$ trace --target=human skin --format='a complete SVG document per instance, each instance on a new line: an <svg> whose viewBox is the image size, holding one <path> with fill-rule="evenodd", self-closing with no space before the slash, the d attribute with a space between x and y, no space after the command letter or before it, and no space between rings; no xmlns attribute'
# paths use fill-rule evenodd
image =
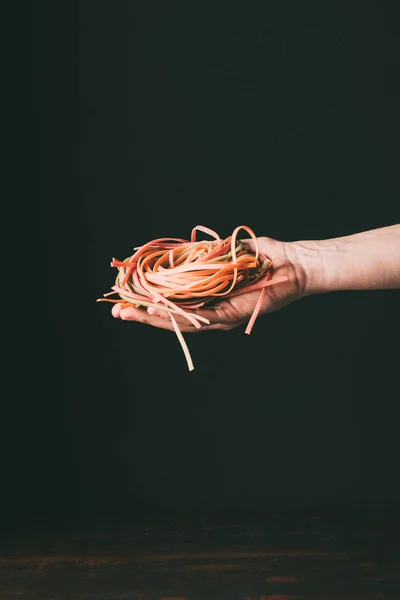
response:
<svg viewBox="0 0 400 600"><path fill-rule="evenodd" d="M273 265L273 277L287 276L287 281L265 288L266 293L259 316L282 308L290 303L309 295L350 290L369 290L400 289L400 223L343 237L320 240L307 240L291 242L280 241L266 237L257 238L260 251L265 255L275 259ZM229 330L248 322L261 292L253 290L219 302L219 308L196 310L196 314L210 320L210 325L203 324L199 330L184 318L177 315L176 319L182 332L218 330ZM168 313L153 309L121 308L119 304L115 304L112 309L113 316L124 320L140 322L163 329L174 330ZM255 241L250 240L242 240L251 251L255 249Z"/></svg>

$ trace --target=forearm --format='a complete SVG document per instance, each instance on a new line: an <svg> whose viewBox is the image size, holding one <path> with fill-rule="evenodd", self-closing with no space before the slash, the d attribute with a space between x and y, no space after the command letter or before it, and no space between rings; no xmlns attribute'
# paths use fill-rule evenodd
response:
<svg viewBox="0 0 400 600"><path fill-rule="evenodd" d="M292 242L288 246L288 252L293 262L297 262L303 289L305 295L344 290L358 290L391 289L400 288L400 225L391 226L359 233L349 236L325 240Z"/></svg>

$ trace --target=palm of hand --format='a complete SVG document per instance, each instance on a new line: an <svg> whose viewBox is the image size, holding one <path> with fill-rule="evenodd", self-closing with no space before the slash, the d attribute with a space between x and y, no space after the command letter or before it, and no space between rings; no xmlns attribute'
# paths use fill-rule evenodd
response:
<svg viewBox="0 0 400 600"><path fill-rule="evenodd" d="M260 311L260 315L277 310L302 296L296 267L289 258L286 243L264 237L258 239L260 251L267 256L275 258L273 270L275 276L285 276L289 279L284 283L266 288L263 304ZM197 329L183 317L175 316L182 332L189 332L220 329L229 330L244 324L250 319L260 294L259 290L241 294L225 300L221 298L217 308L208 308L197 310L196 314L208 319L210 323L202 325L200 329ZM112 310L113 317L135 321L165 329L173 329L168 313L161 311L128 308L121 310L117 303ZM251 239L244 242L250 249L254 249L254 243Z"/></svg>

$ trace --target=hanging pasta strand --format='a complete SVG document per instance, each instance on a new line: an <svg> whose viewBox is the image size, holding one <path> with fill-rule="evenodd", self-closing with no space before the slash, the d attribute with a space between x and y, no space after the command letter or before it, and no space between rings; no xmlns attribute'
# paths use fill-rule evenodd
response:
<svg viewBox="0 0 400 600"><path fill-rule="evenodd" d="M223 239L212 229L199 225L192 229L190 240L178 238L158 238L134 249L134 254L122 261L113 258L111 265L119 270L112 290L97 301L120 303L124 307L150 307L168 312L175 332L184 352L188 367L190 371L195 368L187 345L174 315L179 315L185 318L196 328L200 328L203 323L209 324L208 319L196 314L196 310L205 306L212 308L218 301L249 291L260 290L260 295L244 333L250 334L262 306L266 291L266 287L287 281L287 277L271 277L271 267L274 260L260 253L257 237L252 229L244 225L237 227L229 237ZM256 251L252 252L237 237L241 230L246 231L254 241ZM202 232L213 239L197 241L197 232ZM107 297L115 294L120 297L116 300Z"/></svg>

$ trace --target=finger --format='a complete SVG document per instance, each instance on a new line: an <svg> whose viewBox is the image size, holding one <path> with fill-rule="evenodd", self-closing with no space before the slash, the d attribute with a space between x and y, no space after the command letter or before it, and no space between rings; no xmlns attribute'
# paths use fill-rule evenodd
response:
<svg viewBox="0 0 400 600"><path fill-rule="evenodd" d="M253 253L257 252L256 251L256 241L251 238L246 238L239 240L245 245L246 249Z"/></svg>
<svg viewBox="0 0 400 600"><path fill-rule="evenodd" d="M209 309L194 309L196 310L185 309L185 313L194 317L199 317L198 322L202 329L212 326L222 325L227 321L225 312L222 307L221 308ZM174 312L174 317L179 326L188 326L197 330L184 315ZM171 321L167 311L152 309L151 311L148 309L151 315L159 316L159 317Z"/></svg>
<svg viewBox="0 0 400 600"><path fill-rule="evenodd" d="M170 318L167 319L156 314L149 314L146 310L129 307L130 308L121 309L120 314L120 319L128 321L135 321L161 329L172 331L174 330L172 322ZM211 325L201 324L201 327L197 328L185 319L179 323L179 329L184 333L192 333L207 330L221 329L221 323L216 323Z"/></svg>
<svg viewBox="0 0 400 600"><path fill-rule="evenodd" d="M146 310L131 307L120 310L120 319L128 321L134 321L162 329L173 330L173 325L171 319L162 317L157 314L151 314ZM196 329L190 322L186 321L183 325L179 324L182 331L191 331Z"/></svg>
<svg viewBox="0 0 400 600"><path fill-rule="evenodd" d="M150 305L147 309L148 314L151 315L152 315L169 320L170 320L169 314L167 310L157 309L155 307L151 306Z"/></svg>
<svg viewBox="0 0 400 600"><path fill-rule="evenodd" d="M271 255L274 255L276 247L276 240L265 236L261 238L257 238L257 242L251 238L240 239L242 243L243 243L247 250L255 254L258 246L259 251L270 259Z"/></svg>
<svg viewBox="0 0 400 600"><path fill-rule="evenodd" d="M128 307L120 310L120 319L128 321L134 321L164 329L173 329L171 321L162 318L154 314L149 314L146 310L139 308Z"/></svg>
<svg viewBox="0 0 400 600"><path fill-rule="evenodd" d="M121 307L119 303L117 303L113 305L112 310L112 314L115 318L119 318L120 316Z"/></svg>
<svg viewBox="0 0 400 600"><path fill-rule="evenodd" d="M201 326L202 326L220 323L223 318L225 313L216 308L214 309L185 309L185 313L186 313L195 317L200 317L199 322ZM147 308L148 314L152 316L157 317L170 321L169 312L166 310L158 309L152 306ZM179 325L187 325L191 322L183 315L174 311L174 317ZM204 321L205 319L208 323Z"/></svg>

